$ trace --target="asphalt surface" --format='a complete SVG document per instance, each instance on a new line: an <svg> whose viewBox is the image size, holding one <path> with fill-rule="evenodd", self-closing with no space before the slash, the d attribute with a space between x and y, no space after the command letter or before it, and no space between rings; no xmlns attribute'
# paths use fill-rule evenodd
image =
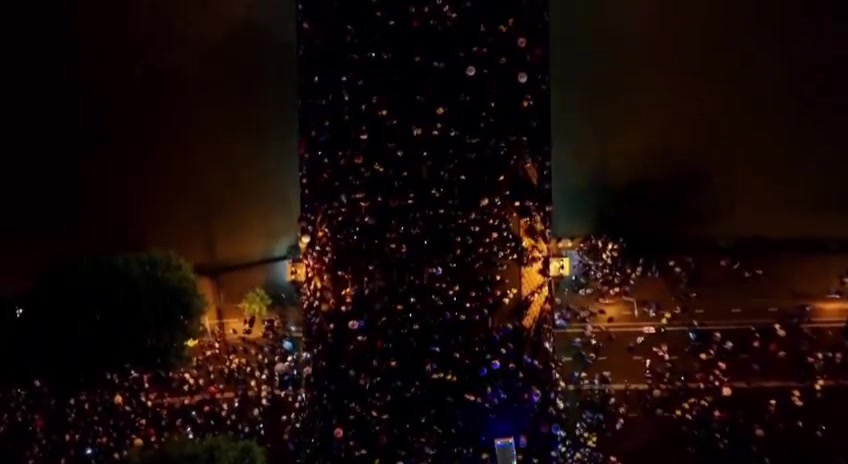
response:
<svg viewBox="0 0 848 464"><path fill-rule="evenodd" d="M661 327L653 334L643 333L643 326L593 328L597 345L590 344L585 332L578 332L576 328L569 331L558 331L555 335L555 351L562 361L565 373L584 372L591 376L606 373L614 384L640 385L647 382L646 373L650 363L654 366L668 361L672 364L671 371L690 381L699 373L709 373L714 367L714 360L724 363L723 375L734 382L808 382L816 375L831 380L848 382L848 357L839 357L837 353L848 353L848 341L843 323L811 322L803 327L803 334L795 333L790 329L786 336L780 336L774 325L724 325L720 323L697 327L676 325ZM807 357L822 353L821 371L808 371ZM721 348L713 355L702 359L702 353L707 353L717 339ZM668 355L667 361L656 348L664 348Z"/></svg>
<svg viewBox="0 0 848 464"><path fill-rule="evenodd" d="M692 268L685 260L663 261L659 277L639 278L627 298L600 304L595 295L557 294L563 303L591 308L595 314L588 325L575 320L555 333L555 348L566 375L584 371L589 377L607 372L618 403L627 405L627 418L619 431L610 423L609 434L600 439L599 448L626 463L691 463L848 464L848 360L836 353L848 353L845 324L848 319L848 300L826 298L829 291L839 286L840 274L848 271L848 255L809 255L791 256L771 254L743 260L701 255L695 278L688 278L685 290L674 267ZM716 410L701 421L682 419L673 414L687 398L706 398ZM717 368L726 380L719 385L709 385L708 376ZM793 404L790 397L797 390L805 400L803 408ZM656 381L666 374L682 383L675 386ZM731 386L732 395L724 397L720 392L721 385ZM660 401L652 395L657 387L665 389ZM821 359L816 368L808 359L820 355ZM807 322L799 328L793 323L798 317ZM753 435L758 426L765 432L763 436ZM778 412L768 412L772 399ZM825 379L816 390L815 382ZM593 353L589 360L582 353Z"/></svg>
<svg viewBox="0 0 848 464"><path fill-rule="evenodd" d="M595 295L557 294L564 303L593 309L587 325L574 321L556 333L555 348L567 373L585 372L589 377L607 374L620 404L627 404L628 415L620 431L609 425L609 435L601 439L600 449L626 463L748 463L791 464L848 462L848 348L848 300L827 298L848 270L848 255L783 255L774 253L745 260L726 259L716 256L701 256L695 268L682 259L665 260L657 277L638 278L627 298L600 303ZM687 420L675 415L687 398L709 398L705 417ZM691 271L684 287L675 267ZM708 381L718 368L724 380L716 385ZM799 407L790 400L796 391L805 400ZM730 386L730 396L723 396L720 386ZM659 399L654 396L657 388L663 389ZM792 321L807 321L800 328ZM771 400L777 410L768 411ZM680 383L669 386L667 378ZM820 355L819 363L809 362Z"/></svg>
<svg viewBox="0 0 848 464"><path fill-rule="evenodd" d="M844 321L848 320L848 300L820 298L787 298L769 297L748 298L744 296L733 298L725 295L721 297L709 296L682 301L673 299L666 295L657 295L655 300L641 299L616 299L609 303L589 302L588 306L598 313L592 320L598 322L627 323L648 323L658 320L666 313L681 314L690 320L695 320L703 322L716 321L753 320L772 320L789 310L798 310L802 307L811 307L807 313L809 317L823 320ZM659 302L654 310L644 301ZM678 307L682 313L676 312Z"/></svg>
<svg viewBox="0 0 848 464"><path fill-rule="evenodd" d="M603 319L611 317L617 322L649 321L648 303L655 304L661 312L673 311L679 306L704 320L747 319L771 318L775 309L789 309L804 305L813 306L811 317L848 317L848 300L828 299L830 291L839 289L848 270L848 254L806 254L773 252L744 258L730 258L716 254L696 256L690 262L689 257L673 256L642 265L642 274L631 287L628 301L617 300L610 304L599 304L597 295L580 296L574 291L567 292L568 282L563 282L557 295L562 302L578 306L587 306L604 311Z"/></svg>
<svg viewBox="0 0 848 464"><path fill-rule="evenodd" d="M650 334L639 331L603 331L596 338L599 346L588 345L586 334L562 332L558 333L555 345L558 354L563 357L566 369L577 371L584 370L590 374L609 372L614 383L642 383L646 381L645 373L649 365L657 366L666 362L661 351L667 352L672 371L689 379L702 372L710 372L717 359L725 364L724 375L732 380L743 381L806 381L806 357L823 353L821 376L835 380L848 380L848 359L839 357L833 353L846 353L846 339L843 329L844 324L812 324L802 333L789 333L782 337L774 326L733 326L729 329L716 325L691 330L685 327L668 327L666 331ZM715 353L702 358L702 354L707 353L716 340L721 347ZM581 354L587 352L595 354L588 357Z"/></svg>
<svg viewBox="0 0 848 464"><path fill-rule="evenodd" d="M653 403L644 401L644 394L619 394L617 400L629 404L630 412L621 429L601 438L599 448L625 463L692 464L758 463L783 464L845 464L848 453L848 388L826 389L818 393L808 389L800 389L804 404L801 408L791 402L791 389L759 389L735 390L732 396L718 399L710 410L719 411L722 415L717 421L713 416L705 421L674 417L674 406L656 411ZM718 447L719 438L726 440L724 450ZM757 428L764 432L760 438L754 434ZM775 405L774 411L768 411L772 399ZM702 431L701 438L692 431L696 429Z"/></svg>

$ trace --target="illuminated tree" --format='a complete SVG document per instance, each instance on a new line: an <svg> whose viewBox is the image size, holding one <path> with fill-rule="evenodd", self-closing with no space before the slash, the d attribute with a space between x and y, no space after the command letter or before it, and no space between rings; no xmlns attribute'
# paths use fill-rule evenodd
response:
<svg viewBox="0 0 848 464"><path fill-rule="evenodd" d="M258 319L262 319L267 315L268 309L272 302L270 296L261 288L256 288L245 295L242 301L238 306L244 313L247 317L254 317Z"/></svg>
<svg viewBox="0 0 848 464"><path fill-rule="evenodd" d="M156 449L134 454L129 461L133 464L266 464L265 451L253 441L239 441L227 436L214 436L201 441L179 440L171 441Z"/></svg>

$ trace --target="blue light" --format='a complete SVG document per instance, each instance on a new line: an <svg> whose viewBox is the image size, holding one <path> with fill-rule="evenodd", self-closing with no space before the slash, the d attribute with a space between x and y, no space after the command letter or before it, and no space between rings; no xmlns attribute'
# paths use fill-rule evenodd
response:
<svg viewBox="0 0 848 464"><path fill-rule="evenodd" d="M495 446L496 450L497 464L517 464L517 455L513 437L503 438L495 439Z"/></svg>

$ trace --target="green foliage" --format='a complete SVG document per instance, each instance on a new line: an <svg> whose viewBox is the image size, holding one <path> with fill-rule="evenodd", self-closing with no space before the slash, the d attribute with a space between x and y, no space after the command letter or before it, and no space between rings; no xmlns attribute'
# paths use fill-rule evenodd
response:
<svg viewBox="0 0 848 464"><path fill-rule="evenodd" d="M167 368L180 360L185 351L185 341L196 336L206 303L197 286L197 279L189 263L174 254L155 252L85 259L63 264L40 278L33 291L28 336L49 341L60 350L46 350L41 365L81 374L124 365Z"/></svg>
<svg viewBox="0 0 848 464"><path fill-rule="evenodd" d="M227 436L214 436L201 441L178 440L169 442L157 449L135 454L130 459L131 464L265 464L266 460L264 450L253 441L239 441Z"/></svg>
<svg viewBox="0 0 848 464"><path fill-rule="evenodd" d="M258 319L262 319L267 315L268 309L272 302L272 301L268 294L261 288L256 288L246 294L239 306L247 316L254 316Z"/></svg>

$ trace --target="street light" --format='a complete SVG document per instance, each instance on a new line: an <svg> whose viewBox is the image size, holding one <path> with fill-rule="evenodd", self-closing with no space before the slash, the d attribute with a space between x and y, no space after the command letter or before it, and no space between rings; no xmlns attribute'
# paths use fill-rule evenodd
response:
<svg viewBox="0 0 848 464"><path fill-rule="evenodd" d="M292 260L289 265L288 280L289 282L297 284L301 284L305 282L306 278L306 268L305 263L299 260Z"/></svg>
<svg viewBox="0 0 848 464"><path fill-rule="evenodd" d="M571 273L570 259L566 256L560 257L550 257L550 276L553 278L557 278L568 277Z"/></svg>

